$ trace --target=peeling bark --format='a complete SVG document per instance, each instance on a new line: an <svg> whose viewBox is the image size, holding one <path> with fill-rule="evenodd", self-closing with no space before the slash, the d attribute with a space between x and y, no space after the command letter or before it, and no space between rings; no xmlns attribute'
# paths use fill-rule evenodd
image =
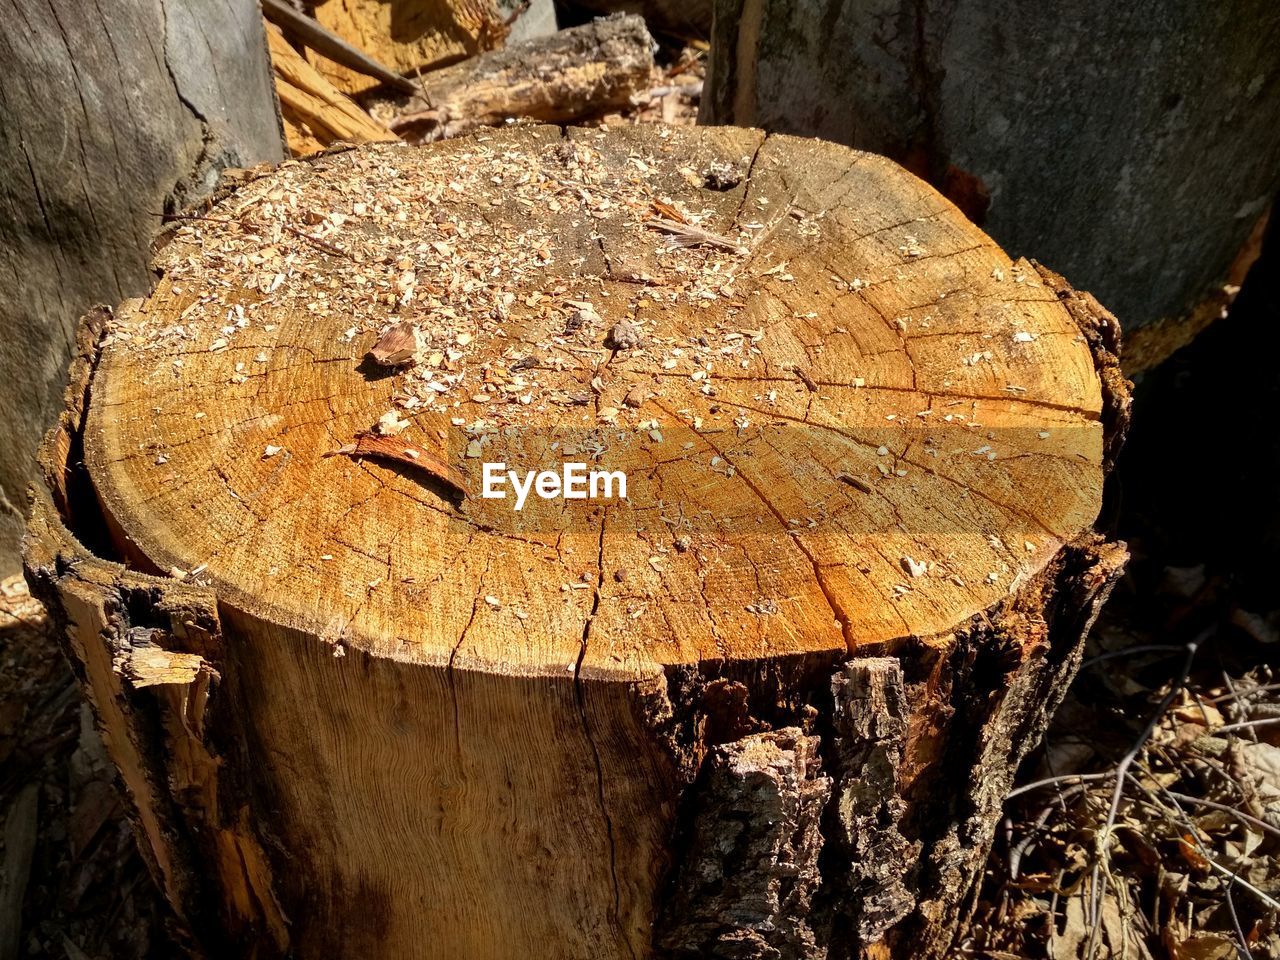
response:
<svg viewBox="0 0 1280 960"><path fill-rule="evenodd" d="M1126 551L1093 535L1067 548L1061 559L999 610L977 618L957 636L955 651L924 674L909 680L898 657L856 658L834 669L826 703L821 690L809 690L808 699L823 706L821 717L803 709L811 735L794 726L756 733L711 748L686 796L682 831L655 942L667 957L851 958L878 954L943 957L966 913L1008 791L1024 755L1038 742L1078 667L1085 637L1123 568ZM709 683L673 711L707 716Z"/></svg>
<svg viewBox="0 0 1280 960"><path fill-rule="evenodd" d="M809 921L813 897L821 881L817 858L821 849L820 818L831 792L832 781L821 774L817 737L807 737L794 727L757 735L715 748L707 758L701 782L696 786L690 848L682 862L674 892L668 902L658 945L678 958L713 957L740 960L776 960L825 957Z"/></svg>
<svg viewBox="0 0 1280 960"><path fill-rule="evenodd" d="M838 850L848 869L848 878L833 877L839 897L848 900L836 908L852 919L852 933L857 943L873 943L912 909L915 901L909 885L912 865L920 854L920 843L907 840L901 832L906 803L901 794L901 771L910 716L900 663L890 657L851 661L832 679L834 751L841 776L835 805Z"/></svg>

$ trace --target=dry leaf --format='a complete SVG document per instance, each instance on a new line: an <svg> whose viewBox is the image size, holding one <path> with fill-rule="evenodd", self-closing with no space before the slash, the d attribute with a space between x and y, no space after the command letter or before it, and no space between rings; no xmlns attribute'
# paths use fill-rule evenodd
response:
<svg viewBox="0 0 1280 960"><path fill-rule="evenodd" d="M461 474L440 458L419 446L396 437L386 437L369 434L363 434L330 455L343 455L353 458L365 458L390 461L410 466L430 476L449 487L462 497L469 496L469 491Z"/></svg>

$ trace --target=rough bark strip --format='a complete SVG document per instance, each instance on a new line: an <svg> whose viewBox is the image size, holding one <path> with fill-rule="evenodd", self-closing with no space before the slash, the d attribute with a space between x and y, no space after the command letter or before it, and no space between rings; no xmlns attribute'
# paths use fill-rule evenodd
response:
<svg viewBox="0 0 1280 960"><path fill-rule="evenodd" d="M683 852L677 855L655 942L669 957L854 958L884 954L943 957L959 927L1018 765L1039 740L1079 665L1084 639L1128 558L1123 548L1093 534L1065 549L1059 560L999 609L973 619L952 654L915 679L905 678L897 657L860 658L838 667L830 681L831 698L807 726L825 731L822 737L791 727L750 734L710 749L685 801ZM675 711L709 717L712 684L679 695ZM825 808L811 820L801 814L809 801ZM739 723L761 724L742 705ZM784 897L784 880L795 877L792 900ZM683 726L707 732L704 721Z"/></svg>
<svg viewBox="0 0 1280 960"><path fill-rule="evenodd" d="M849 877L832 876L837 913L852 919L852 936L857 944L874 943L913 908L915 899L908 883L921 846L906 839L901 832L906 805L901 793L900 773L911 714L900 663L892 658L873 658L848 662L832 679L835 768L840 772L834 813L838 828L838 850Z"/></svg>
<svg viewBox="0 0 1280 960"><path fill-rule="evenodd" d="M910 948L914 957L945 956L968 908L967 903L991 844L1006 795L1023 758L1039 741L1078 668L1085 638L1127 561L1127 550L1094 534L1066 548L1049 570L1033 581L1000 610L976 619L953 653L926 682L948 697L952 714L946 734L927 746L936 763L908 791L908 829L919 836L924 850L913 881L919 899L912 913L885 937L892 949Z"/></svg>
<svg viewBox="0 0 1280 960"><path fill-rule="evenodd" d="M113 302L147 291L150 243L163 214L207 193L221 168L281 158L280 133L258 6L253 0L151 0L145 3L10 0L0 5L0 63L5 64L0 99L0 299L0 398L0 574L18 571L17 545L36 446L55 416L79 317L95 302Z"/></svg>
<svg viewBox="0 0 1280 960"><path fill-rule="evenodd" d="M1102 386L1103 400L1102 419L1106 441L1105 462L1108 470L1113 466L1129 430L1132 407L1132 382L1126 379L1122 366L1122 339L1120 323L1112 313L1101 305L1091 293L1073 289L1063 276L1032 260L1031 262L1039 276L1065 306L1091 349Z"/></svg>
<svg viewBox="0 0 1280 960"><path fill-rule="evenodd" d="M817 738L805 736L798 728L785 728L776 732L759 734L715 748L707 758L702 781L696 788L696 809L691 822L691 845L682 863L657 944L677 958L713 957L740 960L778 960L825 957L808 919L813 897L821 881L818 865L821 813L830 796L831 780L821 774Z"/></svg>

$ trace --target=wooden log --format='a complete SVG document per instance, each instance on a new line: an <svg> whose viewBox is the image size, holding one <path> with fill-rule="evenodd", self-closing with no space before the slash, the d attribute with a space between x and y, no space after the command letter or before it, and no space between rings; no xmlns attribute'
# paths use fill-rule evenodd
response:
<svg viewBox="0 0 1280 960"><path fill-rule="evenodd" d="M6 4L0 20L0 60L4 72L0 102L0 270L7 279L0 287L0 519L0 577L19 571L18 548L36 447L57 414L78 318L95 303L115 301L147 291L151 241L165 214L207 194L221 168L281 159L282 144L258 6L253 0L164 0L143 4L107 0L86 6L74 0Z"/></svg>
<svg viewBox="0 0 1280 960"><path fill-rule="evenodd" d="M1280 9L1268 0L1239 0L1209 5L1192 0L1147 0L1126 6L1121 16L1104 0L1057 4L952 0L901 5L872 0L810 2L718 0L703 119L826 138L893 157L936 185L1009 250L1039 256L1098 294L1126 326L1126 370L1135 371L1159 362L1220 314L1256 255L1260 224L1280 183L1280 85L1273 80L1280 37Z"/></svg>
<svg viewBox="0 0 1280 960"><path fill-rule="evenodd" d="M140 839L175 908L210 955L550 958L940 956L980 872L1006 790L1077 668L1083 638L1125 558L1093 528L1128 407L1111 316L1046 269L1007 256L932 189L882 157L751 130L644 126L601 131L522 126L417 148L379 144L284 165L226 196L205 220L184 222L158 255L156 289L95 322L61 428L49 438L26 558L29 581L59 619L129 794ZM561 471L567 461L625 473L628 487L588 498L492 497L491 468ZM372 431L388 456L333 455Z"/></svg>
<svg viewBox="0 0 1280 960"><path fill-rule="evenodd" d="M612 16L537 39L520 42L423 76L422 92L392 124L392 129L414 143L456 136L480 126L495 125L511 119L530 119L548 122L565 122L598 116L631 104L632 98L648 86L654 66L653 41L642 19L636 16Z"/></svg>
<svg viewBox="0 0 1280 960"><path fill-rule="evenodd" d="M275 28L267 26L267 36L287 142L293 156L299 156L319 151L338 141L353 143L394 141L398 137L329 83L293 48Z"/></svg>

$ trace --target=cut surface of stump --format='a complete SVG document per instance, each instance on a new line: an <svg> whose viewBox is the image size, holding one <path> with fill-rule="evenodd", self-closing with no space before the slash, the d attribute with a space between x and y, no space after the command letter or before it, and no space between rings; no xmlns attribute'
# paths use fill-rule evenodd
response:
<svg viewBox="0 0 1280 960"><path fill-rule="evenodd" d="M935 192L887 160L832 145L735 129L589 131L527 126L418 149L379 145L280 165L180 225L157 256L154 294L121 306L95 356L82 423L68 419L117 558L94 583L115 594L92 635L71 610L73 657L105 642L115 671L85 671L105 726L140 748L125 778L178 910L191 925L301 956L461 957L848 956L883 942L942 950L979 868L1005 788L1074 669L1083 635L1123 558L1092 531L1124 409L1110 317L1047 270L1008 257ZM487 463L524 475L573 463L626 475L626 496L587 498L485 498ZM27 568L65 608L70 579L92 577L55 559L81 549L37 503ZM132 699L188 687L205 691L158 704L187 718L161 736L129 713ZM206 628L194 644L160 597L173 589L206 598ZM365 355L394 326L413 360L384 365Z"/></svg>

